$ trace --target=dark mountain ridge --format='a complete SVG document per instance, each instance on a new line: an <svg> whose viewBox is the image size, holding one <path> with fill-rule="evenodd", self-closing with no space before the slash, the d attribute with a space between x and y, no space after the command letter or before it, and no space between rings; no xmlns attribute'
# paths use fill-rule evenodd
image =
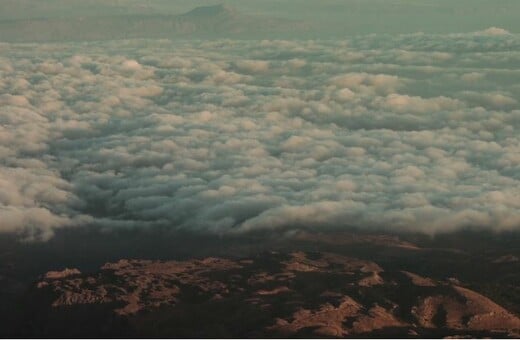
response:
<svg viewBox="0 0 520 340"><path fill-rule="evenodd" d="M210 6L203 6L197 7L184 14L181 15L181 17L187 17L185 18L193 17L200 18L202 17L209 18L217 16L222 16L231 17L235 16L239 14L237 10L230 6L222 4Z"/></svg>

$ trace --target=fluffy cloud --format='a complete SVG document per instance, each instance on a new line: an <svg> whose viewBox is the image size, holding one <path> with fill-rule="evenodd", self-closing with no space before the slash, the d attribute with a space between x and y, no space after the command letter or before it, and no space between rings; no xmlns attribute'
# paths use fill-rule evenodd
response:
<svg viewBox="0 0 520 340"><path fill-rule="evenodd" d="M382 108L386 108L398 112L406 112L429 113L443 111L451 111L463 106L463 103L455 99L442 96L433 98L425 98L414 96L395 94L387 95L382 101L377 100L377 104Z"/></svg>
<svg viewBox="0 0 520 340"><path fill-rule="evenodd" d="M195 42L137 41L73 44L25 45L1 44L0 76L0 232L18 233L28 239L48 239L57 228L85 226L148 228L156 226L222 233L281 228L337 228L341 227L384 228L431 233L469 227L508 230L520 228L520 139L519 74L513 67L520 59L520 38L493 28L483 34L449 35L364 36L342 41L243 41Z"/></svg>
<svg viewBox="0 0 520 340"><path fill-rule="evenodd" d="M507 35L512 34L507 30L502 28L496 27L491 27L479 32L477 32L477 34L486 35L496 36L499 35Z"/></svg>

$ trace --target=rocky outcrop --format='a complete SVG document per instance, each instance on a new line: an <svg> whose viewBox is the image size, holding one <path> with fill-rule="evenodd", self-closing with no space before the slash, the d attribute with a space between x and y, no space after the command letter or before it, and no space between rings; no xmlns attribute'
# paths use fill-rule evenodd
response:
<svg viewBox="0 0 520 340"><path fill-rule="evenodd" d="M96 273L87 275L71 269L47 273L37 285L42 294L53 294L52 307L58 309L66 306L103 305L112 306L114 315L137 318L143 311L170 310L181 316L186 310L209 309L238 301L261 316L266 323L260 334L267 336L305 336L334 337L379 335L406 336L519 336L520 319L488 298L463 286L461 282L453 280L439 281L407 271L386 271L374 262L328 253L299 251L287 254L265 253L253 258L241 259L212 258L172 261L124 260L106 264Z"/></svg>
<svg viewBox="0 0 520 340"><path fill-rule="evenodd" d="M63 269L65 270L59 271L51 271L47 272L44 276L45 279L60 279L75 275L78 275L82 273L77 269L75 268L70 269L68 268Z"/></svg>
<svg viewBox="0 0 520 340"><path fill-rule="evenodd" d="M67 305L117 302L122 306L114 310L118 314L123 315L134 314L144 309L156 307L166 304L174 305L177 301L177 296L181 291L180 286L193 286L201 291L222 294L228 290L224 283L205 277L204 273L240 268L239 264L231 260L212 258L180 262L175 261L157 262L142 260L121 260L115 263L108 263L101 267L100 273L79 278L67 279L68 275L59 275L54 272L47 273L44 277L44 281L37 284L39 288L50 286L58 298L52 303L55 307Z"/></svg>
<svg viewBox="0 0 520 340"><path fill-rule="evenodd" d="M418 286L429 287L433 287L437 286L437 285L433 279L427 278L421 276L407 271L402 271L402 273L409 277L413 284Z"/></svg>

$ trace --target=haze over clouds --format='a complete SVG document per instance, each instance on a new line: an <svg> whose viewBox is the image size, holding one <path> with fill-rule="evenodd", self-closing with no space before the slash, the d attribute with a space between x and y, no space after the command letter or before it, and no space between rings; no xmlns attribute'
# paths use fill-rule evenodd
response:
<svg viewBox="0 0 520 340"><path fill-rule="evenodd" d="M494 26L475 33L447 35L369 35L334 41L234 41L230 40L179 42L164 40L134 40L100 43L26 44L0 44L0 232L14 232L30 239L48 239L58 227L88 226L145 228L156 226L222 233L269 229L361 227L419 231L429 233L469 227L503 230L520 230L520 69L520 36Z"/></svg>

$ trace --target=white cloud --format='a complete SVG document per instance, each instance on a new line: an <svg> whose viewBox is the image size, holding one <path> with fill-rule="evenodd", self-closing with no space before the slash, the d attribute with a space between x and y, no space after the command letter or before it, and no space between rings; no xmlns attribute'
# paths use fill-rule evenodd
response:
<svg viewBox="0 0 520 340"><path fill-rule="evenodd" d="M239 70L248 73L263 73L269 70L269 62L262 60L241 60L236 62L236 65Z"/></svg>
<svg viewBox="0 0 520 340"><path fill-rule="evenodd" d="M477 32L477 34L484 35L497 36L506 35L510 35L511 33L507 30L502 28L496 27L490 27L482 31Z"/></svg>
<svg viewBox="0 0 520 340"><path fill-rule="evenodd" d="M383 108L387 108L399 112L412 112L425 113L429 112L432 113L449 110L454 110L463 106L463 103L458 100L442 96L433 98L423 98L414 96L395 94L390 94L382 101L376 98L376 104Z"/></svg>
<svg viewBox="0 0 520 340"><path fill-rule="evenodd" d="M382 74L354 73L349 73L341 76L336 76L331 79L331 83L341 88L346 88L363 92L368 92L391 93L395 91L403 85L404 81L397 76Z"/></svg>
<svg viewBox="0 0 520 340"><path fill-rule="evenodd" d="M35 45L29 52L18 45L3 44L0 92L0 232L14 232L31 239L48 239L57 228L96 225L106 228L161 226L223 232L243 232L256 229L349 227L386 228L430 233L468 227L503 230L519 228L520 167L519 148L520 111L514 71L507 71L520 56L518 37L512 34L499 39L464 35L450 36L353 37L346 42L293 41L173 42L127 42L45 45Z"/></svg>

